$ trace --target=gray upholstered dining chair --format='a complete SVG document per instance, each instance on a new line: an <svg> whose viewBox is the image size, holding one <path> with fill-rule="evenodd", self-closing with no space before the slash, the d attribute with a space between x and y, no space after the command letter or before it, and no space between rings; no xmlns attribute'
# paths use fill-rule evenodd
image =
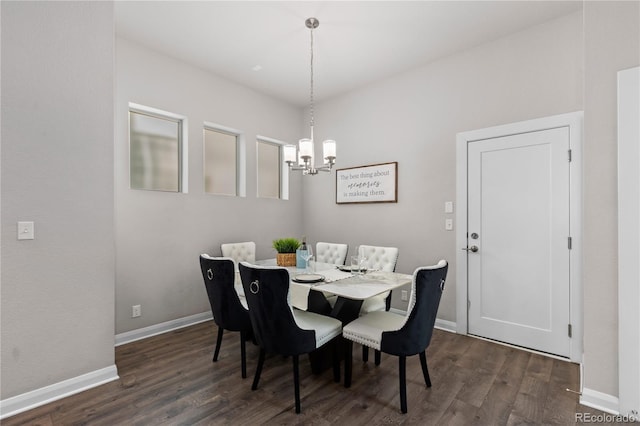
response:
<svg viewBox="0 0 640 426"><path fill-rule="evenodd" d="M246 302L243 297L241 299L234 288L235 275L234 264L231 258L213 257L203 253L200 257L200 264L205 286L212 311L214 321L218 328L217 339L212 362L217 362L222 341L224 330L240 332L241 362L241 376L246 379L246 356L245 343L252 335L252 329Z"/></svg>
<svg viewBox="0 0 640 426"><path fill-rule="evenodd" d="M339 265L344 265L345 263L348 250L348 244L333 243L321 242L316 243L316 261L323 263Z"/></svg>
<svg viewBox="0 0 640 426"><path fill-rule="evenodd" d="M254 336L260 348L259 360L251 390L257 389L266 353L292 356L293 366L295 406L295 412L300 414L299 355L309 353L331 342L341 334L342 323L334 318L292 308L290 304L289 295L290 278L287 269L280 267L256 266L243 261L238 265L249 308L249 315L253 328ZM334 341L333 362L334 381L340 382L340 363L338 346Z"/></svg>
<svg viewBox="0 0 640 426"><path fill-rule="evenodd" d="M426 349L430 343L441 297L443 291L448 268L446 260L440 260L437 265L418 268L414 271L408 309L406 314L402 315L386 311L376 311L366 314L351 322L343 327L343 336L346 341L345 368L345 387L350 387L352 371L352 342L356 342L383 352L399 357L399 376L401 409L402 413L407 413L406 388L406 357L419 354L426 387L431 387L426 358Z"/></svg>
<svg viewBox="0 0 640 426"><path fill-rule="evenodd" d="M394 272L396 267L399 252L399 248L393 247L374 246L366 245L360 245L358 252L358 256L366 258L367 269L384 271L389 272ZM371 312L378 311L387 311L390 309L391 297L391 292L385 292L381 294L368 299L363 302L360 312L361 315ZM368 349L363 345L362 356L364 362L368 362ZM375 361L376 365L380 365L380 351L375 351Z"/></svg>

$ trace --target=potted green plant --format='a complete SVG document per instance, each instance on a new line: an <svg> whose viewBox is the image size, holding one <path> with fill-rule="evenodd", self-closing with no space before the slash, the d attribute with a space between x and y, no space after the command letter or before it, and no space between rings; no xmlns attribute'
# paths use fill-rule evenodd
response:
<svg viewBox="0 0 640 426"><path fill-rule="evenodd" d="M276 258L278 266L296 266L296 251L300 245L300 241L295 238L281 238L273 241L273 247L277 252L277 256Z"/></svg>

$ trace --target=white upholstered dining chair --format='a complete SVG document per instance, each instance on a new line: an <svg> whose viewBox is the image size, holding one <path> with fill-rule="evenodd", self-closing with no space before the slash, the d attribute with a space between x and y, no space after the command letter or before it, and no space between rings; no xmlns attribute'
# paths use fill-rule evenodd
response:
<svg viewBox="0 0 640 426"><path fill-rule="evenodd" d="M249 242L229 243L221 244L222 256L230 258L234 260L236 271L238 270L238 263L244 261L251 263L255 263L256 249L256 243L251 241Z"/></svg>
<svg viewBox="0 0 640 426"><path fill-rule="evenodd" d="M397 262L399 251L397 247L385 247L379 246L361 245L358 251L358 255L366 258L367 269L372 270L377 270L389 272L394 272ZM361 314L381 310L388 310L390 301L390 291L366 300L363 304L361 310Z"/></svg>
<svg viewBox="0 0 640 426"><path fill-rule="evenodd" d="M318 242L316 245L316 261L318 262L339 265L344 265L346 258L348 250L348 244L331 243L323 242Z"/></svg>
<svg viewBox="0 0 640 426"><path fill-rule="evenodd" d="M368 245L360 245L358 252L358 256L366 258L367 269L372 270L378 270L388 272L394 272L396 267L399 251L397 247L372 246ZM390 308L391 296L391 292L389 291L370 298L364 301L361 307L360 314L361 315L377 311L388 311ZM368 350L367 346L363 346L362 351L362 358L364 362L368 362ZM375 364L379 365L381 361L381 351L375 350Z"/></svg>

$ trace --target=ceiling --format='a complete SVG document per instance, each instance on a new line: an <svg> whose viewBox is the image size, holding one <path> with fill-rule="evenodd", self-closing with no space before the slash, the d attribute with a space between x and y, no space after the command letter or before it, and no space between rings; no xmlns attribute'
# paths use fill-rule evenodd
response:
<svg viewBox="0 0 640 426"><path fill-rule="evenodd" d="M314 56L315 100L320 101L460 51L464 50L581 9L582 1L310 1L116 1L115 6L117 35L197 66L220 76L292 104L302 106L309 103L310 69L310 34L304 23L307 17L316 17L321 24L314 32Z"/></svg>

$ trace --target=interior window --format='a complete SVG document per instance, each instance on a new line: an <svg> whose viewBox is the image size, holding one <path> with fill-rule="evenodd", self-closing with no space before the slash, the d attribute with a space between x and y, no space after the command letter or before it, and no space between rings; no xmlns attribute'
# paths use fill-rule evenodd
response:
<svg viewBox="0 0 640 426"><path fill-rule="evenodd" d="M146 111L141 107L136 109L130 108L129 112L130 142L130 188L137 189L179 192L183 191L183 183L182 179L183 169L183 144L184 120L170 113L164 115L157 110L150 108Z"/></svg>
<svg viewBox="0 0 640 426"><path fill-rule="evenodd" d="M281 198L281 145L263 140L258 139L257 144L257 163L258 193L258 197L265 198Z"/></svg>
<svg viewBox="0 0 640 426"><path fill-rule="evenodd" d="M237 178L238 174L238 135L212 128L205 127L204 132L204 184L205 192L215 194L236 196L238 192Z"/></svg>

